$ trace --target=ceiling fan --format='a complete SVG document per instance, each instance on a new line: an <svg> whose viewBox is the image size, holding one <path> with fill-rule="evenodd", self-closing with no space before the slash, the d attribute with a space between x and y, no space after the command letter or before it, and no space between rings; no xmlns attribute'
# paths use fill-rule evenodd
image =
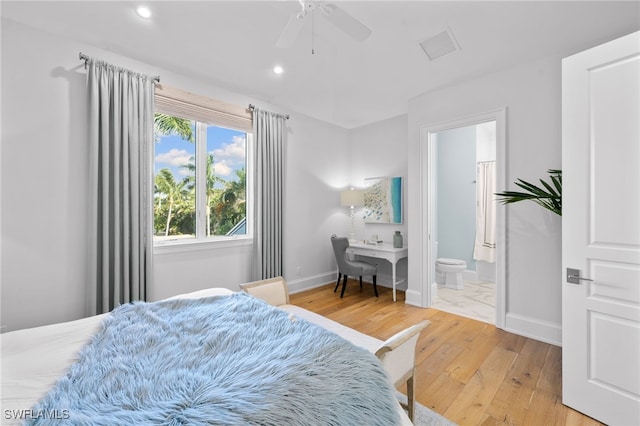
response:
<svg viewBox="0 0 640 426"><path fill-rule="evenodd" d="M299 35L305 23L305 19L310 15L313 26L313 17L316 10L320 11L322 16L338 28L356 40L361 42L367 39L372 31L366 26L358 20L334 4L321 1L309 1L299 0L301 7L301 11L292 15L275 45L280 48L287 48L291 47Z"/></svg>

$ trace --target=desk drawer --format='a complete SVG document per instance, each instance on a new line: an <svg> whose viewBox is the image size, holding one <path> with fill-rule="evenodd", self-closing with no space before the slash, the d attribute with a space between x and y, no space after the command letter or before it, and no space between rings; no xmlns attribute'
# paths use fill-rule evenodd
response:
<svg viewBox="0 0 640 426"><path fill-rule="evenodd" d="M348 249L349 253L362 256L377 257L381 257L378 252L374 249L365 249L361 248L353 249L355 248L350 248Z"/></svg>

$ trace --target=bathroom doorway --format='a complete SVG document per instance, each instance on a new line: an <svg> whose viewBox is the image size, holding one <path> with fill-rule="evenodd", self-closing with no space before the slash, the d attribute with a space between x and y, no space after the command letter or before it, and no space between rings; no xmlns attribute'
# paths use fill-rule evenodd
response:
<svg viewBox="0 0 640 426"><path fill-rule="evenodd" d="M495 252L495 210L492 202L495 191L495 178L496 148L495 137L496 121L492 121L440 131L433 134L434 169L432 175L435 182L435 207L432 212L433 218L432 245L436 260L434 264L436 281L432 295L432 307L438 309L471 317L495 325L495 281L496 275ZM460 265L453 266L453 261Z"/></svg>
<svg viewBox="0 0 640 426"><path fill-rule="evenodd" d="M423 128L421 168L423 172L423 216L427 235L423 237L423 253L427 253L423 276L426 280L423 291L427 293L428 306L494 324L501 328L504 323L504 212L492 195L504 186L504 109L492 112ZM463 265L455 268L444 265L443 261ZM443 259L437 266L436 259Z"/></svg>

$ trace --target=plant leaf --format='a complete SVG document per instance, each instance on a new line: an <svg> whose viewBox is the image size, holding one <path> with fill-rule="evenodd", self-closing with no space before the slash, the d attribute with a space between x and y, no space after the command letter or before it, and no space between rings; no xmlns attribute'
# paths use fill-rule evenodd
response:
<svg viewBox="0 0 640 426"><path fill-rule="evenodd" d="M527 192L507 191L494 194L501 198L495 199L503 204L507 204L526 200L530 200L543 207L559 215L562 215L562 171L558 169L548 169L547 172L549 175L552 185L540 178L541 187L520 179L513 183Z"/></svg>
<svg viewBox="0 0 640 426"><path fill-rule="evenodd" d="M546 188L550 197L550 198L554 198L558 197L558 195L555 191L553 187L546 182L541 179L540 180L541 184Z"/></svg>
<svg viewBox="0 0 640 426"><path fill-rule="evenodd" d="M540 197L540 196L544 197L548 196L548 195L545 191L534 185L528 182L519 179L518 178L519 182L515 182L515 184L528 191Z"/></svg>

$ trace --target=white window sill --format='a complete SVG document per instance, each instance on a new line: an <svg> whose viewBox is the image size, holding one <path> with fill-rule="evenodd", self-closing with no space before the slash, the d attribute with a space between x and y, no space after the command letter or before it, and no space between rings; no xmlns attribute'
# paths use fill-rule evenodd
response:
<svg viewBox="0 0 640 426"><path fill-rule="evenodd" d="M231 247L248 246L253 244L253 238L246 236L241 237L234 237L230 238L226 237L212 238L204 240L187 239L189 240L182 239L172 240L154 244L153 251L154 255L162 255L197 251L221 249Z"/></svg>

